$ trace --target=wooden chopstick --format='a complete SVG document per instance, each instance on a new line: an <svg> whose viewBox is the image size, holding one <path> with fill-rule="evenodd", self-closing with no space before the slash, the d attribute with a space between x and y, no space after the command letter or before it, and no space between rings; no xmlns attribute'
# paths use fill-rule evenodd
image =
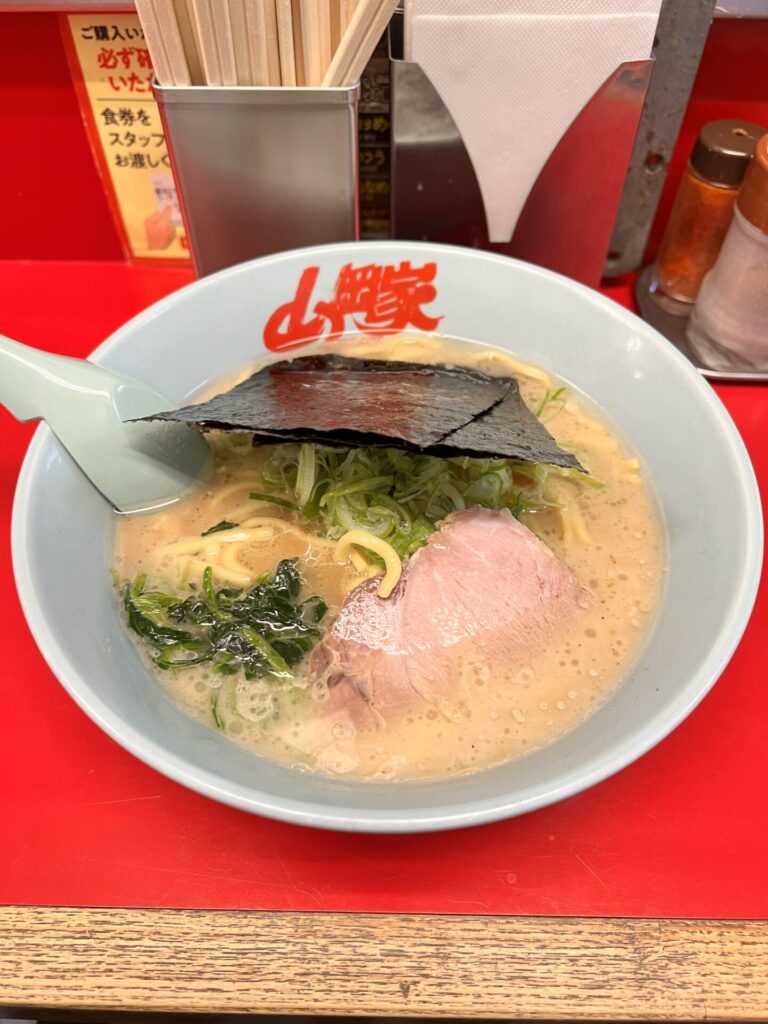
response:
<svg viewBox="0 0 768 1024"><path fill-rule="evenodd" d="M356 6L356 0L330 0L331 36L331 42L332 56L335 54L354 14Z"/></svg>
<svg viewBox="0 0 768 1024"><path fill-rule="evenodd" d="M357 0L340 0L341 11L340 14L340 34L342 39L354 15L357 4ZM334 54L338 48L338 46L334 46Z"/></svg>
<svg viewBox="0 0 768 1024"><path fill-rule="evenodd" d="M307 77L304 44L301 15L301 0L291 0L295 62L296 82L297 86L305 86L308 84Z"/></svg>
<svg viewBox="0 0 768 1024"><path fill-rule="evenodd" d="M172 0L154 0L154 9L156 22L162 37L172 76L172 80L175 85L191 85L191 79L183 43Z"/></svg>
<svg viewBox="0 0 768 1024"><path fill-rule="evenodd" d="M162 84L189 85L328 86L353 85L359 78L397 4L397 0L135 0L158 81Z"/></svg>
<svg viewBox="0 0 768 1024"><path fill-rule="evenodd" d="M263 0L244 0L247 29L247 39L250 55L252 78L252 85L264 87L270 85L270 71L266 36L267 32L266 15Z"/></svg>
<svg viewBox="0 0 768 1024"><path fill-rule="evenodd" d="M266 37L267 57L269 73L269 85L274 86L282 85L276 7L275 0L263 0L265 7Z"/></svg>
<svg viewBox="0 0 768 1024"><path fill-rule="evenodd" d="M234 53L237 76L237 84L243 86L250 86L254 84L248 37L247 21L243 0L228 0Z"/></svg>
<svg viewBox="0 0 768 1024"><path fill-rule="evenodd" d="M345 34L322 81L323 87L339 87L352 85L359 81L361 75L397 6L398 0L360 0Z"/></svg>
<svg viewBox="0 0 768 1024"><path fill-rule="evenodd" d="M189 0L173 0L173 5L191 80L191 85L201 85L205 83L205 78L200 58L199 48L189 4Z"/></svg>
<svg viewBox="0 0 768 1024"><path fill-rule="evenodd" d="M211 0L210 7L218 52L221 72L221 85L230 86L238 85L238 77L230 12L227 0Z"/></svg>
<svg viewBox="0 0 768 1024"><path fill-rule="evenodd" d="M306 79L306 85L317 87L321 84L326 68L323 61L323 41L320 20L320 10L317 0L300 0L300 18Z"/></svg>
<svg viewBox="0 0 768 1024"><path fill-rule="evenodd" d="M173 71L165 46L164 37L157 18L153 0L136 0L136 6L146 43L149 50L155 75L160 85L168 85L175 84Z"/></svg>
<svg viewBox="0 0 768 1024"><path fill-rule="evenodd" d="M275 0L276 8L276 17L281 80L282 86L297 86L295 60L291 0Z"/></svg>
<svg viewBox="0 0 768 1024"><path fill-rule="evenodd" d="M206 84L211 85L223 85L222 73L212 14L210 7L209 0L190 0L191 10L199 47L200 56Z"/></svg>
<svg viewBox="0 0 768 1024"><path fill-rule="evenodd" d="M322 67L321 81L330 64L335 47L332 48L331 25L331 13L329 0L315 0L318 12L319 32Z"/></svg>
<svg viewBox="0 0 768 1024"><path fill-rule="evenodd" d="M343 32L341 26L343 0L328 0L330 15L330 25L331 47L332 54L334 54L340 43Z"/></svg>

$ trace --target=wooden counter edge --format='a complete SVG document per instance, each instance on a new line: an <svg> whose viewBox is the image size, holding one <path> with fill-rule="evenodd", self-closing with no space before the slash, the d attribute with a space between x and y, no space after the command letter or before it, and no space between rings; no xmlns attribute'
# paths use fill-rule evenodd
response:
<svg viewBox="0 0 768 1024"><path fill-rule="evenodd" d="M768 922L628 919L105 909L0 906L0 1008L17 1016L67 1014L83 1011L99 1014L207 1014L465 1018L519 1020L626 1021L768 1020Z"/></svg>

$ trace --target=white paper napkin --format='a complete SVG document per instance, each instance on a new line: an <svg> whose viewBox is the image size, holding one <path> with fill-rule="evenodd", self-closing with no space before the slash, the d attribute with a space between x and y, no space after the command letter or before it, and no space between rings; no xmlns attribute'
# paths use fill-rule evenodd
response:
<svg viewBox="0 0 768 1024"><path fill-rule="evenodd" d="M419 64L437 90L459 129L476 172L484 203L490 241L509 242L531 188L559 140L591 97L622 62L646 59L651 51L661 0L406 0L406 58Z"/></svg>

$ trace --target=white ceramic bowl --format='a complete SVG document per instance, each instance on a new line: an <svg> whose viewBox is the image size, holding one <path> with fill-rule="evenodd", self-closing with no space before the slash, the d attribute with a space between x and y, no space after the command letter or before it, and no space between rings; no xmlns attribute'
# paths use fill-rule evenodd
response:
<svg viewBox="0 0 768 1024"><path fill-rule="evenodd" d="M316 300L333 300L343 267L394 267L395 271L370 270L366 279L382 283L378 313L387 321L392 308L406 320L401 327L428 326L417 313L440 318L439 331L498 346L549 369L596 401L639 455L655 483L668 531L669 573L658 622L641 659L612 698L594 716L554 744L527 757L477 775L445 781L381 786L297 773L248 753L181 713L142 665L115 607L108 575L113 521L111 511L44 426L37 431L23 465L14 508L13 551L16 580L30 627L52 670L87 714L121 745L158 770L201 793L249 811L304 824L348 830L404 832L466 826L526 812L574 794L626 766L666 736L704 696L725 667L746 626L759 581L763 526L754 474L743 443L720 401L687 361L652 328L599 294L539 268L475 250L397 242L328 246L277 255L219 273L175 293L132 320L96 350L93 360L139 378L180 401L202 383L258 358L264 351L264 329L274 311L295 298L300 280L312 288L307 310L287 307L272 321L271 336L301 333L299 323L311 321ZM357 319L364 315L366 293L362 291ZM403 261L421 272L411 276Z"/></svg>

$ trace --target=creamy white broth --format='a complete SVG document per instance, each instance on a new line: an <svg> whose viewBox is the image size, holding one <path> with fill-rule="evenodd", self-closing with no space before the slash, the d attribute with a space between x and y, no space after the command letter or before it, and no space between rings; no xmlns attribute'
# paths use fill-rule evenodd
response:
<svg viewBox="0 0 768 1024"><path fill-rule="evenodd" d="M302 770L369 780L406 780L444 777L485 769L540 748L575 727L604 702L626 676L646 638L658 605L664 558L663 532L640 461L627 453L598 412L570 391L546 406L541 417L557 441L576 453L600 488L564 478L551 481L549 496L565 507L521 515L521 520L545 543L595 599L574 624L543 649L504 663L483 663L468 653L456 670L455 698L428 704L378 726L363 726L337 709L329 713L327 688L311 677L306 660L288 684L275 681L248 683L239 678L218 676L207 666L152 672L180 706L209 727L216 728L210 702L216 701L218 725L225 736L258 754ZM117 518L114 568L123 581L145 571L153 585L183 594L190 583L199 586L206 563L218 566L217 585L245 586L257 576L273 571L280 559L296 557L307 594L320 594L330 608L322 627L328 629L347 592L375 570L333 561L334 544L285 508L248 499L251 491L275 491L262 481L261 468L271 449L251 447L249 436L209 434L217 456L216 476L206 490L153 515ZM528 407L535 409L561 385L536 368L520 364L501 351L421 335L389 339L353 338L333 346L340 354L470 365L490 374L515 374ZM205 391L216 394L253 373L252 365ZM205 537L200 535L222 519L239 524L239 528Z"/></svg>

